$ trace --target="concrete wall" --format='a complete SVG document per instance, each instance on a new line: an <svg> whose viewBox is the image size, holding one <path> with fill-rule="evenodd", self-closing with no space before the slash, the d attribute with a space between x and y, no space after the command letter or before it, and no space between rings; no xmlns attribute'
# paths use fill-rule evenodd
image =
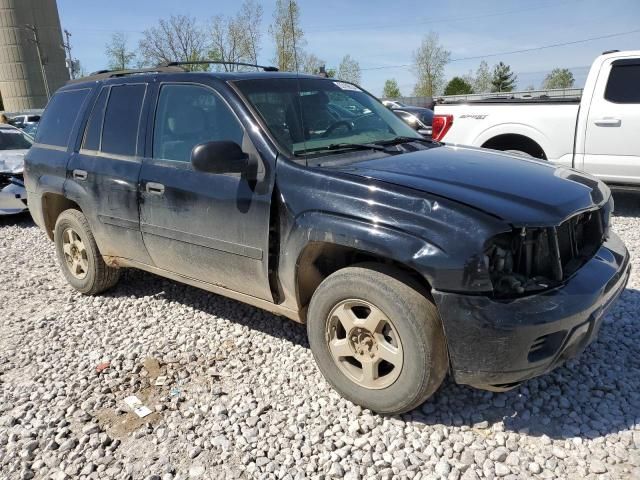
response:
<svg viewBox="0 0 640 480"><path fill-rule="evenodd" d="M0 0L0 91L6 111L17 111L33 108L43 108L47 102L42 74L32 32L21 27L27 24L37 26L50 91L51 95L68 80L69 76L65 61L65 53L61 46L63 42L56 0Z"/></svg>

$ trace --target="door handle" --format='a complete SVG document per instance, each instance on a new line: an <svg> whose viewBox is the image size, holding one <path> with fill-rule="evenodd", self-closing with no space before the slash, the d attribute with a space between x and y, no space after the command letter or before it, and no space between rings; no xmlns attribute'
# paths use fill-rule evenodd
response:
<svg viewBox="0 0 640 480"><path fill-rule="evenodd" d="M164 193L165 187L164 185L158 183L152 182L147 182L146 185L145 189L147 193L157 195L161 195Z"/></svg>
<svg viewBox="0 0 640 480"><path fill-rule="evenodd" d="M603 118L594 120L595 125L599 126L608 127L617 127L621 126L621 120L616 118L606 117L608 118Z"/></svg>
<svg viewBox="0 0 640 480"><path fill-rule="evenodd" d="M72 175L73 173L73 178L80 180L86 180L88 175L86 171L75 169L77 170L73 170Z"/></svg>

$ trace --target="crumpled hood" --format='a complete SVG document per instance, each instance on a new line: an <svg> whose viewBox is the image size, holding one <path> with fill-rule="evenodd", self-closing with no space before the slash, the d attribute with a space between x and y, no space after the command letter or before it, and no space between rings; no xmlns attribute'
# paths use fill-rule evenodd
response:
<svg viewBox="0 0 640 480"><path fill-rule="evenodd" d="M0 150L0 173L9 173L18 174L23 172L24 166L24 157L28 150Z"/></svg>
<svg viewBox="0 0 640 480"><path fill-rule="evenodd" d="M546 162L470 147L441 146L415 152L358 162L336 168L344 172L403 186L433 194L472 206L502 219L516 226L546 226L557 225L576 212L586 210L603 203L610 194L606 186L593 177L569 168L556 167Z"/></svg>

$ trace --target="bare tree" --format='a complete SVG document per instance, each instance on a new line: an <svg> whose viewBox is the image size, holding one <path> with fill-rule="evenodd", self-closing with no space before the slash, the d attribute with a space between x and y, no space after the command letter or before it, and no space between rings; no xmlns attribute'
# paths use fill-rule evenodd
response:
<svg viewBox="0 0 640 480"><path fill-rule="evenodd" d="M260 45L262 34L260 27L263 16L263 6L254 0L245 0L242 5L239 15L244 31L246 32L245 37L246 46L245 47L246 53L251 63L257 64L260 51Z"/></svg>
<svg viewBox="0 0 640 480"><path fill-rule="evenodd" d="M108 59L108 65L111 70L124 70L130 68L131 64L136 56L135 52L128 50L128 40L126 35L122 32L118 32L113 34L109 43L105 45L105 52Z"/></svg>
<svg viewBox="0 0 640 480"><path fill-rule="evenodd" d="M316 75L320 72L321 67L325 66L326 62L318 57L312 53L298 52L299 69L301 72Z"/></svg>
<svg viewBox="0 0 640 480"><path fill-rule="evenodd" d="M251 0L245 0L240 10L235 17L217 16L213 18L211 28L211 58L225 62L236 62L257 63L261 33L260 26L262 15L262 7ZM238 71L239 66L229 63L222 66L225 71Z"/></svg>
<svg viewBox="0 0 640 480"><path fill-rule="evenodd" d="M349 55L345 55L342 60L338 68L336 76L338 79L350 82L357 84L361 83L361 71L359 63Z"/></svg>
<svg viewBox="0 0 640 480"><path fill-rule="evenodd" d="M177 61L197 61L205 59L207 48L206 35L197 24L195 18L182 15L178 15L159 21L158 25L145 30L139 44L140 52L146 65L155 65L166 62ZM191 71L200 70L208 70L206 66L191 65L184 68Z"/></svg>
<svg viewBox="0 0 640 480"><path fill-rule="evenodd" d="M217 16L212 19L211 34L211 50L210 58L225 62L240 62L244 60L244 50L243 32L237 18L233 18L221 16ZM220 68L225 71L234 71L238 69L238 65L230 64L223 64Z"/></svg>
<svg viewBox="0 0 640 480"><path fill-rule="evenodd" d="M492 86L492 75L489 69L489 67L486 61L482 60L479 65L478 70L477 68L473 86L474 92L479 93L486 93L491 92Z"/></svg>
<svg viewBox="0 0 640 480"><path fill-rule="evenodd" d="M444 73L444 69L450 58L450 52L443 47L439 42L439 35L433 32L431 32L424 37L419 48L413 52L414 64L413 70L418 79L414 91L415 96L433 96L439 93L443 89L445 78Z"/></svg>
<svg viewBox="0 0 640 480"><path fill-rule="evenodd" d="M300 26L300 9L296 0L276 0L276 5L274 13L273 22L269 27L269 31L275 43L276 51L274 62L281 71L295 71L300 69L299 61L303 58L302 52L305 45L304 34Z"/></svg>

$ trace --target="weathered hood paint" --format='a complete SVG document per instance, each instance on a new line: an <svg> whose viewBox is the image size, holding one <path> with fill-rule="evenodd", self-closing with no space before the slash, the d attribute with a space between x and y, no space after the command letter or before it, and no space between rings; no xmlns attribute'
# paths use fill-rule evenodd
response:
<svg viewBox="0 0 640 480"><path fill-rule="evenodd" d="M557 225L576 212L590 209L604 202L608 196L607 187L596 179L575 170L554 166L545 162L481 149L464 147L443 146L409 153L362 161L339 167L334 167L344 172L407 187L440 196L472 206L515 225L521 226L534 225L538 226Z"/></svg>
<svg viewBox="0 0 640 480"><path fill-rule="evenodd" d="M0 150L0 173L10 173L15 174L22 173L24 168L24 157L28 150Z"/></svg>

